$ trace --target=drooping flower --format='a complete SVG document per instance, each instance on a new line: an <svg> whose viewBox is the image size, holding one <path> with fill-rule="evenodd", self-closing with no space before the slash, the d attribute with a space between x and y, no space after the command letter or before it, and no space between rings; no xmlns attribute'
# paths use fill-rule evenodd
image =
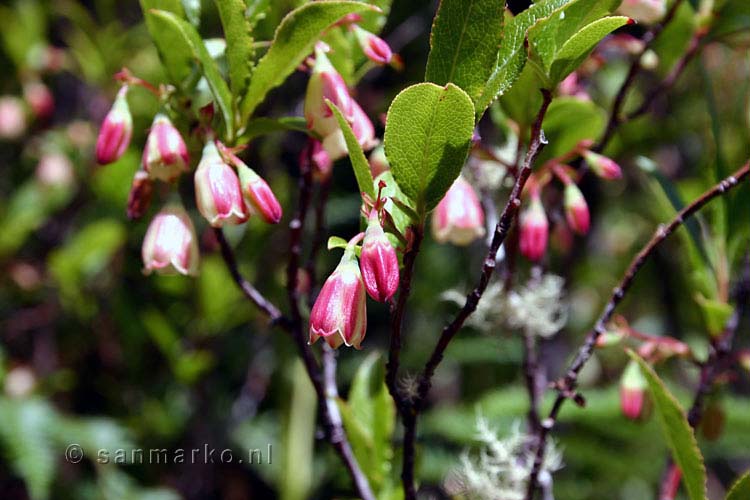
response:
<svg viewBox="0 0 750 500"><path fill-rule="evenodd" d="M435 239L440 243L450 242L456 245L464 246L479 238L483 237L485 233L484 222L484 213L476 193L471 185L463 177L459 176L436 208L432 216L432 228Z"/></svg>
<svg viewBox="0 0 750 500"><path fill-rule="evenodd" d="M548 238L548 220L540 198L537 193L531 196L529 208L521 215L520 222L520 232L519 245L521 253L530 260L537 261L543 257L546 251Z"/></svg>
<svg viewBox="0 0 750 500"><path fill-rule="evenodd" d="M636 420L642 416L647 395L646 396L647 383L637 362L631 360L627 365L622 375L620 382L620 404L623 415L629 419Z"/></svg>
<svg viewBox="0 0 750 500"><path fill-rule="evenodd" d="M349 122L353 119L353 102L346 84L341 76L335 69L326 55L324 50L320 45L315 48L315 61L307 87L304 106L304 113L308 128L325 138L339 129L338 122L327 104L326 99L336 105Z"/></svg>
<svg viewBox="0 0 750 500"><path fill-rule="evenodd" d="M195 229L188 215L180 205L170 205L161 210L150 223L142 245L142 256L145 274L156 272L162 274L171 274L196 275L198 270L199 254Z"/></svg>
<svg viewBox="0 0 750 500"><path fill-rule="evenodd" d="M352 24L351 27L360 46L367 57L376 64L385 65L390 63L393 56L392 51L388 43L379 37L363 28L357 24Z"/></svg>
<svg viewBox="0 0 750 500"><path fill-rule="evenodd" d="M111 109L105 117L100 130L96 146L96 152L97 162L102 165L110 164L118 160L128 148L132 134L132 118L126 98L128 87L124 86L120 89Z"/></svg>
<svg viewBox="0 0 750 500"><path fill-rule="evenodd" d="M571 229L577 234L584 235L588 233L590 222L590 215L588 206L579 188L571 182L565 185L564 198L564 206L566 219Z"/></svg>
<svg viewBox="0 0 750 500"><path fill-rule="evenodd" d="M584 158L596 175L604 179L611 180L622 178L622 172L620 166L615 161L608 157L589 150L584 150L583 155Z"/></svg>
<svg viewBox="0 0 750 500"><path fill-rule="evenodd" d="M169 182L177 178L182 173L188 170L189 157L185 143L181 135L166 115L158 113L155 117L144 148L142 163L144 170L153 178Z"/></svg>
<svg viewBox="0 0 750 500"><path fill-rule="evenodd" d="M226 164L219 153L213 140L209 140L205 145L201 159L194 176L196 203L200 212L209 222L214 227L221 227L225 224L239 224L244 222L250 217L243 198L238 177L233 168Z"/></svg>
<svg viewBox="0 0 750 500"><path fill-rule="evenodd" d="M364 237L360 259L362 273L367 292L370 297L380 302L387 302L396 293L399 283L399 267L397 254L395 249L387 237L379 220L377 211L373 209L368 218L368 225Z"/></svg>
<svg viewBox="0 0 750 500"><path fill-rule="evenodd" d="M140 218L145 214L149 207L151 202L153 191L153 181L144 170L137 170L134 176L129 194L127 204L127 215L130 220L135 220Z"/></svg>
<svg viewBox="0 0 750 500"><path fill-rule="evenodd" d="M282 209L280 204L267 182L243 162L236 157L235 164L238 167L241 190L248 208L260 215L262 219L268 223L275 224L281 220L282 214Z"/></svg>
<svg viewBox="0 0 750 500"><path fill-rule="evenodd" d="M313 343L322 337L332 348L337 348L342 344L360 349L361 343L365 336L367 323L366 312L366 297L365 287L353 247L348 247L337 267L325 282L315 302L310 315L309 342Z"/></svg>

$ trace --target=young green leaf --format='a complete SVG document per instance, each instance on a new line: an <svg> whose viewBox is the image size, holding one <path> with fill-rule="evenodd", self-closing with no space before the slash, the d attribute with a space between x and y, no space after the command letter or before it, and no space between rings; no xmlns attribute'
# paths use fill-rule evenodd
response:
<svg viewBox="0 0 750 500"><path fill-rule="evenodd" d="M563 80L566 76L576 69L602 39L613 31L627 24L629 19L623 16L612 16L600 19L584 27L564 43L556 54L548 75L549 79L556 84Z"/></svg>
<svg viewBox="0 0 750 500"><path fill-rule="evenodd" d="M450 83L443 87L430 83L421 83L409 87L396 96L389 108L384 140L385 151L395 179L403 193L413 201L421 217L437 205L453 182L460 173L468 152L474 127L474 106L469 96L458 87Z"/></svg>
<svg viewBox="0 0 750 500"><path fill-rule="evenodd" d="M150 13L153 9L172 13L180 18L184 18L184 10L180 0L139 0L145 19L145 23L162 61L171 82L180 87L191 75L194 64L190 47L184 43L180 34L170 30L165 31L161 29L161 24Z"/></svg>
<svg viewBox="0 0 750 500"><path fill-rule="evenodd" d="M428 57L425 80L441 85L451 82L464 89L476 103L496 63L502 35L504 16L504 4L495 0L441 0L439 8L434 20L430 37L431 50Z"/></svg>
<svg viewBox="0 0 750 500"><path fill-rule="evenodd" d="M337 248L346 248L348 244L346 240L340 237L336 236L331 236L328 240L327 245L327 249L330 250Z"/></svg>
<svg viewBox="0 0 750 500"><path fill-rule="evenodd" d="M189 47L191 58L197 60L214 98L222 114L225 125L227 138L231 141L234 137L235 124L232 103L232 96L226 83L223 79L216 63L211 57L202 39L193 26L183 19L170 12L157 10L151 10L146 15L161 33L169 33L169 38L182 47Z"/></svg>
<svg viewBox="0 0 750 500"><path fill-rule="evenodd" d="M675 397L671 394L650 365L632 351L628 350L628 355L639 364L644 375L648 382L649 388L662 429L663 434L672 453L673 459L683 473L683 481L690 500L706 500L706 473L702 457L693 431L688 423L684 411Z"/></svg>
<svg viewBox="0 0 750 500"><path fill-rule="evenodd" d="M270 90L280 85L312 51L314 45L326 29L347 14L377 10L374 6L355 1L328 1L307 3L287 14L277 29L271 46L265 56L259 61L249 86L241 104L241 115L243 124L263 100Z"/></svg>
<svg viewBox="0 0 750 500"><path fill-rule="evenodd" d="M375 199L375 192L373 186L373 180L369 164L355 135L346 119L336 105L326 98L326 103L334 114L343 133L360 193L366 193L371 199Z"/></svg>
<svg viewBox="0 0 750 500"><path fill-rule="evenodd" d="M728 492L725 500L745 500L750 498L750 473L746 473L736 481Z"/></svg>
<svg viewBox="0 0 750 500"><path fill-rule="evenodd" d="M476 100L477 117L481 117L488 106L498 97L505 93L515 82L520 75L526 62L527 55L525 47L526 31L538 21L550 15L562 6L566 5L572 0L543 0L535 3L529 8L507 22L503 35L503 39L498 56L497 62L487 81L483 90Z"/></svg>
<svg viewBox="0 0 750 500"><path fill-rule="evenodd" d="M245 93L252 71L254 49L250 23L245 16L246 6L244 0L215 0L220 16L226 42L226 58L229 71L229 77L233 96L241 96Z"/></svg>

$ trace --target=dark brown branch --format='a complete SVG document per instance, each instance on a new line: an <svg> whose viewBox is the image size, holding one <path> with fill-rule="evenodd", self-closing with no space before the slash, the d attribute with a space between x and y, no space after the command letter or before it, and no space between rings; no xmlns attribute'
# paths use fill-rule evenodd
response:
<svg viewBox="0 0 750 500"><path fill-rule="evenodd" d="M234 252L225 237L222 228L214 228L214 234L220 246L222 256L233 279L245 296L259 308L264 313L268 316L272 324L278 324L285 328L290 324L288 318L284 317L278 308L267 299L247 280L240 273Z"/></svg>
<svg viewBox="0 0 750 500"><path fill-rule="evenodd" d="M750 174L750 164L745 164L743 167L708 190L684 208L666 225L660 225L653 236L632 260L620 282L613 290L613 294L605 306L593 329L589 333L570 366L565 376L555 384L558 391L557 396L547 418L542 422L537 439L535 459L528 483L527 500L532 500L536 489L537 478L541 468L548 434L555 424L560 410L565 400L575 395L578 375L586 362L590 359L599 336L606 331L606 325L632 285L635 277L656 248L691 216L712 200L723 195L736 186Z"/></svg>
<svg viewBox="0 0 750 500"><path fill-rule="evenodd" d="M475 310L489 282L495 268L497 252L505 239L521 205L521 195L526 182L531 173L533 162L545 144L543 140L542 123L552 98L550 91L542 90L543 101L531 130L529 147L522 167L519 172L508 200L502 212L495 230L491 245L485 258L479 280L473 291L467 295L464 305L451 322L445 326L437 343L419 379L415 406L421 410L427 396L435 370L442 360L446 349L450 342L463 325L466 320Z"/></svg>
<svg viewBox="0 0 750 500"><path fill-rule="evenodd" d="M315 206L315 218L313 234L313 240L307 262L305 267L309 280L308 301L312 307L312 300L317 284L317 274L316 269L317 257L326 239L327 231L325 225L326 208L330 191L331 179L330 177L320 183L317 202Z"/></svg>
<svg viewBox="0 0 750 500"><path fill-rule="evenodd" d="M299 196L298 207L290 225L289 255L287 269L287 292L291 314L291 323L290 332L303 360L306 370L316 392L327 439L340 457L347 469L359 496L365 500L376 500L367 479L355 458L343 427L338 409L335 403L335 366L329 358L323 365L328 368L326 375L334 377L333 381L326 381L323 371L317 362L305 335L300 306L300 296L298 288L298 278L302 249L302 236L311 198L312 186L312 175L310 161L302 163L299 185ZM329 399L329 391L334 394Z"/></svg>
<svg viewBox="0 0 750 500"><path fill-rule="evenodd" d="M442 360L446 349L455 335L461 328L468 317L475 311L495 269L497 252L504 241L520 207L520 197L530 174L534 160L545 144L542 131L542 122L553 96L548 90L542 90L542 104L531 129L530 142L523 166L519 171L510 195L496 226L490 247L484 260L479 280L472 292L468 294L464 305L451 322L445 326L435 347L423 370L417 380L417 391L413 398L401 396L397 386L398 362L401 345L400 333L403 312L408 294L400 294L392 316L392 325L391 346L387 376L389 389L400 408L404 432L402 480L406 500L414 500L416 496L414 477L416 430L418 415L423 408L427 398L435 371ZM405 266L409 265L408 272L404 272L409 287L416 252L413 252ZM421 227L420 234L415 236L416 250L421 236Z"/></svg>

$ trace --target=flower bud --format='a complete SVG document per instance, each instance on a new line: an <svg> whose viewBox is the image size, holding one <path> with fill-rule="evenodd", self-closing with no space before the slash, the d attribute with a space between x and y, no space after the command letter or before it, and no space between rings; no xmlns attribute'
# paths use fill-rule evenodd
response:
<svg viewBox="0 0 750 500"><path fill-rule="evenodd" d="M188 215L180 205L170 205L161 210L150 223L143 242L142 253L145 274L149 274L154 271L160 274L171 274L196 275L198 270L199 254L195 229Z"/></svg>
<svg viewBox="0 0 750 500"><path fill-rule="evenodd" d="M640 367L637 362L631 360L628 363L622 375L620 383L620 402L623 415L629 419L636 420L642 416L646 397L647 382L641 371Z"/></svg>
<svg viewBox="0 0 750 500"><path fill-rule="evenodd" d="M666 0L623 0L617 11L622 15L627 16L640 23L649 24L653 24L659 21L666 13Z"/></svg>
<svg viewBox="0 0 750 500"><path fill-rule="evenodd" d="M571 229L577 234L584 235L588 232L590 224L590 216L587 204L580 190L575 184L571 182L565 186L564 197L564 206L566 219Z"/></svg>
<svg viewBox="0 0 750 500"><path fill-rule="evenodd" d="M282 208L267 182L243 162L240 161L235 163L238 168L241 190L248 208L261 216L266 223L276 224L281 220L282 214Z"/></svg>
<svg viewBox="0 0 750 500"><path fill-rule="evenodd" d="M213 140L209 140L204 148L202 157L194 175L196 202L199 211L209 222L214 227L221 227L225 224L239 224L245 222L249 216L242 194L238 177L233 168L225 163L219 153Z"/></svg>
<svg viewBox="0 0 750 500"><path fill-rule="evenodd" d="M471 185L463 177L459 176L436 208L432 216L432 227L433 235L437 241L441 243L450 242L456 245L466 246L476 239L483 237L485 233L484 222L484 213L476 193Z"/></svg>
<svg viewBox="0 0 750 500"><path fill-rule="evenodd" d="M397 254L395 249L387 237L378 218L377 211L373 209L368 219L368 225L364 237L360 259L362 273L366 289L369 296L378 302L387 302L396 293L399 283L399 266Z"/></svg>
<svg viewBox="0 0 750 500"><path fill-rule="evenodd" d="M360 270L353 249L348 247L338 266L325 282L313 306L310 317L310 344L322 336L331 347L338 348L342 343L359 349L366 332L366 303L365 288Z"/></svg>
<svg viewBox="0 0 750 500"><path fill-rule="evenodd" d="M145 214L149 207L151 202L153 190L153 181L144 170L138 170L135 174L131 185L131 189L129 193L127 204L127 217L131 220L135 220L139 219Z"/></svg>
<svg viewBox="0 0 750 500"><path fill-rule="evenodd" d="M105 117L100 130L96 146L96 156L98 164L105 165L117 161L124 153L127 149L129 145L132 133L132 118L126 98L128 87L124 85L120 90L111 109Z"/></svg>
<svg viewBox="0 0 750 500"><path fill-rule="evenodd" d="M544 208L538 195L532 195L529 207L522 215L520 221L520 237L519 244L521 253L527 258L532 261L538 261L544 256L547 247L548 233L548 222Z"/></svg>
<svg viewBox="0 0 750 500"><path fill-rule="evenodd" d="M14 96L0 96L0 139L13 140L19 138L25 131L27 126L26 113L21 99Z"/></svg>
<svg viewBox="0 0 750 500"><path fill-rule="evenodd" d="M360 46L367 57L376 64L385 65L390 63L393 55L390 46L384 40L356 24L352 24L351 27Z"/></svg>
<svg viewBox="0 0 750 500"><path fill-rule="evenodd" d="M24 85L23 89L24 99L36 117L40 119L45 120L51 117L54 111L54 98L48 87L43 83L36 81Z"/></svg>
<svg viewBox="0 0 750 500"><path fill-rule="evenodd" d="M142 159L143 168L151 178L170 182L177 178L183 172L188 170L189 157L185 143L181 135L166 115L159 113L154 118L145 146Z"/></svg>
<svg viewBox="0 0 750 500"><path fill-rule="evenodd" d="M315 51L315 61L307 88L304 106L304 113L308 127L322 137L328 136L339 128L336 118L326 103L326 98L334 103L350 122L353 118L352 100L347 87L343 79L333 66L322 48L318 46Z"/></svg>
<svg viewBox="0 0 750 500"><path fill-rule="evenodd" d="M607 157L589 150L586 150L582 153L584 158L594 173L601 178L609 180L618 179L622 177L622 172L620 166L613 160Z"/></svg>

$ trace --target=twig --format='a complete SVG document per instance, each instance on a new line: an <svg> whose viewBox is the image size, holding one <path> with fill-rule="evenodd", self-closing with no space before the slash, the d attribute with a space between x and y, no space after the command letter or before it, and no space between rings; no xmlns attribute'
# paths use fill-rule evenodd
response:
<svg viewBox="0 0 750 500"><path fill-rule="evenodd" d="M302 358L309 377L315 389L327 438L344 463L360 497L365 500L376 500L367 479L354 456L341 422L341 418L334 399L328 397L329 392L335 391L335 381L326 381L323 371L316 361L311 347L305 337L300 307L300 300L298 288L298 274L300 267L303 229L310 203L312 187L311 161L301 163L301 174L299 184L299 198L297 211L290 224L289 256L287 268L287 292L291 314L291 324L290 331ZM330 360L323 363L330 374L335 372Z"/></svg>
<svg viewBox="0 0 750 500"><path fill-rule="evenodd" d="M539 369L535 335L529 332L524 332L524 338L525 344L522 367L524 374L529 401L528 419L529 433L532 434L537 433L540 426L539 407L540 392L539 389Z"/></svg>
<svg viewBox="0 0 750 500"><path fill-rule="evenodd" d="M318 198L315 207L315 223L311 248L305 267L309 280L308 302L312 305L312 300L317 284L317 279L316 266L318 254L324 242L327 233L325 225L325 217L328 198L330 192L331 178L329 177L321 181L318 193Z"/></svg>
<svg viewBox="0 0 750 500"><path fill-rule="evenodd" d="M726 324L724 330L720 336L711 342L711 350L708 358L701 368L699 383L694 396L693 402L687 413L687 419L690 426L695 430L703 418L704 400L713 389L718 377L727 370L734 361L732 351L735 334L745 310L750 306L750 268L746 264L745 273L737 285L735 296L736 307ZM682 473L672 461L668 460L667 470L663 477L660 489L660 500L674 500Z"/></svg>
<svg viewBox="0 0 750 500"><path fill-rule="evenodd" d="M683 0L676 0L661 22L655 25L643 35L642 40L645 43L639 53L634 56L625 79L623 83L620 87L615 97L604 134L593 149L595 151L600 152L604 149L616 130L623 122L621 115L623 105L628 92L642 69L641 61L643 56L652 46L655 41L667 25L671 22L675 15Z"/></svg>
<svg viewBox="0 0 750 500"><path fill-rule="evenodd" d="M289 324L289 319L285 317L276 306L267 299L248 281L241 274L233 250L227 241L221 228L214 228L214 234L220 246L222 256L232 277L246 297L268 316L272 324L277 324L287 329Z"/></svg>
<svg viewBox="0 0 750 500"><path fill-rule="evenodd" d="M535 459L529 479L526 500L532 500L537 484L537 478L541 468L548 434L554 426L563 403L567 399L575 395L578 375L585 364L590 358L599 336L606 331L606 324L611 318L615 309L623 299L633 283L635 276L658 246L690 217L713 199L723 195L736 186L750 173L750 164L745 164L743 167L708 190L684 208L666 225L660 225L651 239L632 260L620 282L613 290L613 294L605 306L593 329L589 332L583 344L579 349L565 376L555 384L558 394L547 417L542 423L536 441L536 450Z"/></svg>
<svg viewBox="0 0 750 500"><path fill-rule="evenodd" d="M443 358L446 348L467 319L475 310L488 284L496 265L496 257L500 247L505 239L521 204L520 198L525 184L529 177L534 160L545 144L542 131L542 122L552 99L552 94L546 90L542 90L543 101L531 130L531 140L523 166L520 170L507 202L495 228L494 235L483 264L479 280L472 292L467 295L464 305L451 322L445 326L435 347L423 370L417 380L417 390L413 398L402 397L399 393L396 383L400 345L401 318L407 295L403 298L399 294L399 302L394 309L392 320L391 350L387 376L389 388L400 407L404 432L402 480L406 500L413 500L417 497L414 482L414 475L416 428L419 413L424 407L435 371ZM410 284L411 273L406 273ZM413 262L408 263L413 269ZM415 252L410 259L416 257Z"/></svg>

